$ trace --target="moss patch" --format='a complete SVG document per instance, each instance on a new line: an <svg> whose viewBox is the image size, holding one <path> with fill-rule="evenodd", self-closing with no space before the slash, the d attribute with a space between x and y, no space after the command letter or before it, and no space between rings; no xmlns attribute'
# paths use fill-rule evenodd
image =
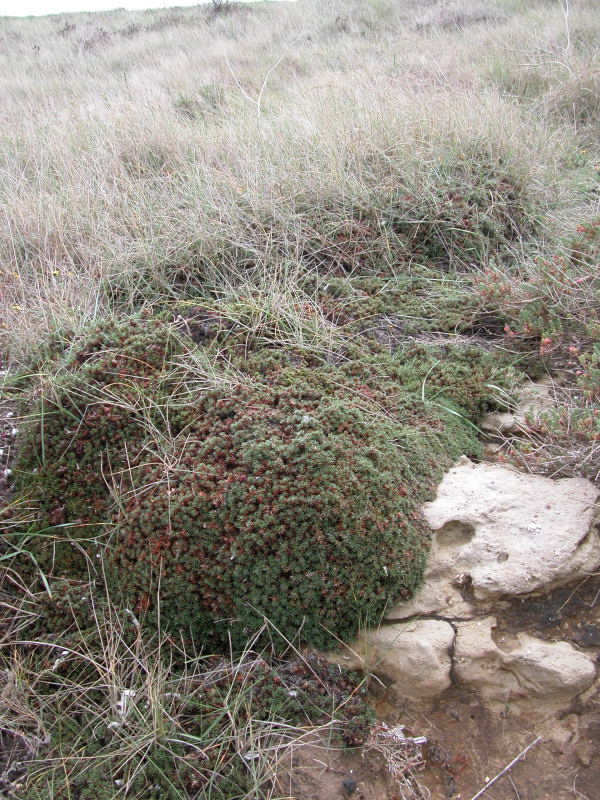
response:
<svg viewBox="0 0 600 800"><path fill-rule="evenodd" d="M52 375L36 390L35 413L18 462L18 491L39 504L40 536L36 541L37 560L52 577L85 577L103 552L111 585L137 613L196 640L217 647L242 644L267 619L285 636L323 647L354 633L359 623L376 623L388 603L415 591L423 572L430 539L418 508L430 498L445 469L464 452L476 456L479 446L469 421L494 400L490 384L508 380L493 357L483 349L407 343L393 352L353 344L350 339L332 360L295 347L281 347L259 335L241 337L220 323L211 339L197 345L190 336L199 324L193 317L172 323L165 314L113 320L90 331L53 362ZM229 378L219 381L205 369L209 356L228 368Z"/></svg>

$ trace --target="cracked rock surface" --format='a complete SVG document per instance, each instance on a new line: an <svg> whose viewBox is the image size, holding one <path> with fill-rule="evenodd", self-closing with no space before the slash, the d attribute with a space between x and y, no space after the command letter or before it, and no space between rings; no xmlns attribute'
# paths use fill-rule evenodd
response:
<svg viewBox="0 0 600 800"><path fill-rule="evenodd" d="M584 478L553 479L524 474L497 464L476 464L464 457L445 475L434 500L424 506L423 513L433 532L432 549L422 588L413 599L389 608L380 627L368 630L331 659L351 668L362 668L375 674L387 688L387 696L396 703L437 697L453 685L475 692L488 707L500 708L509 696L516 712L550 713L564 707L595 684L596 660L567 641L548 641L517 628L508 631L506 624L497 628L496 616L509 603L537 604L554 589L588 579L600 565L600 539L597 523L598 489Z"/></svg>
<svg viewBox="0 0 600 800"><path fill-rule="evenodd" d="M496 622L494 616L481 619L458 623L454 656L454 668L457 681L477 690L488 704L496 702L502 704L509 695L513 704L520 699L539 699L544 701L544 710L548 711L553 706L559 707L590 687L595 679L596 671L594 661L565 641L553 642L543 641L525 633L519 633L512 637L503 637L498 644L493 635Z"/></svg>
<svg viewBox="0 0 600 800"><path fill-rule="evenodd" d="M598 491L590 481L580 478L554 480L540 476L523 474L503 466L485 463L475 464L464 456L444 477L434 501L423 506L424 516L434 532L431 552L423 586L413 599L390 608L386 615L387 621L405 619L416 615L435 614L450 618L463 619L473 616L475 602L480 608L493 597L523 595L540 590L547 590L588 574L600 563L600 538L594 526Z"/></svg>

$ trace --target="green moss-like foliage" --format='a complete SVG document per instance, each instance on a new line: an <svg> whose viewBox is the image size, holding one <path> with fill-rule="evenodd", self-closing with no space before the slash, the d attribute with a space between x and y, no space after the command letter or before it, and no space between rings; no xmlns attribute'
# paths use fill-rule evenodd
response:
<svg viewBox="0 0 600 800"><path fill-rule="evenodd" d="M301 375L291 373L289 385L237 386L232 393L212 392L199 399L190 415L190 423L165 462L148 463L136 473L140 489L118 518L122 532L117 552L118 581L142 612L151 604L160 582L161 616L169 625L204 634L209 620L226 619L241 644L261 623L263 614L288 637L301 627L303 636L313 644L331 643L329 632L341 637L353 635L360 620L375 622L390 598L412 593L421 579L429 537L416 515L415 479L430 486L438 473L426 461L436 448L436 462L444 452L419 437L418 427L409 431L372 418L375 408L367 398L343 401L300 383Z"/></svg>
<svg viewBox="0 0 600 800"><path fill-rule="evenodd" d="M490 257L503 260L519 241L530 239L538 230L542 212L540 198L532 188L531 178L509 156L473 142L461 151L452 151L440 156L435 165L430 163L399 180L399 188L391 192L374 189L368 203L349 205L344 197L326 207L322 203L300 204L299 212L307 221L302 259L323 272L341 275L392 275L404 270L412 271L416 265L430 266L443 271L456 268L469 270Z"/></svg>
<svg viewBox="0 0 600 800"><path fill-rule="evenodd" d="M445 278L433 270L413 268L409 273L388 277L328 278L319 288L319 300L328 317L346 330L359 330L376 334L386 322L395 339L420 334L427 331L462 333L471 332L479 327L483 311L481 298L456 278Z"/></svg>
<svg viewBox="0 0 600 800"><path fill-rule="evenodd" d="M227 628L241 642L261 623L263 614L289 637L300 627L308 641L321 645L355 632L358 621L376 621L390 598L410 594L420 581L429 539L420 519L417 507L429 498L444 469L462 453L478 450L470 430L459 420L457 402L464 404L462 413L477 414L490 392L485 387L495 369L490 354L465 350L444 362L444 353L415 348L413 353L389 357L357 355L342 366L322 366L296 353L274 349L257 350L242 359L231 351L231 360L254 376L254 382L207 394L191 403L182 435L170 452L136 472L136 499L120 516L121 529L128 532L120 545L119 580L140 611L152 606L160 582L162 619L193 632L200 626L205 638L210 620L225 618L226 622L211 626L218 640ZM436 398L445 390L447 408L422 403L423 381L426 377Z"/></svg>
<svg viewBox="0 0 600 800"><path fill-rule="evenodd" d="M165 392L165 381L170 361L180 348L180 341L174 329L161 317L138 316L119 321L111 320L94 327L88 334L76 338L68 351L59 355L56 343L52 350L48 376L35 390L32 420L22 435L16 473L16 491L37 505L39 527L46 538L39 541L44 568L51 563L57 574L72 576L76 565L85 570L83 551L72 544L73 539L83 540L101 533L110 521L111 491L128 483L128 470L148 432Z"/></svg>
<svg viewBox="0 0 600 800"><path fill-rule="evenodd" d="M430 541L418 507L430 498L445 469L464 452L477 453L475 434L460 418L474 415L485 403L493 364L483 352L446 353L425 347L384 355L359 351L337 365L323 363L312 356L275 347L254 350L243 357L233 345L226 357L238 369L237 380L208 390L196 388L196 357L203 351L162 317L136 317L102 325L75 343L63 360L56 363L52 394L45 394L21 452L18 490L39 501L43 535L36 543L37 561L49 575L71 578L84 575L96 562L98 543L107 545L105 562L111 587L139 614L210 645L242 644L267 618L287 638L301 630L302 639L320 647L354 634L359 623L376 623L387 603L414 592L421 578Z"/></svg>
<svg viewBox="0 0 600 800"><path fill-rule="evenodd" d="M500 259L521 238L527 238L536 233L539 224L540 206L530 191L529 180L500 155L474 145L439 162L436 184L427 191L417 184L413 194L400 193L384 215L387 225L404 242L408 252L422 262L453 267L469 268L492 255Z"/></svg>

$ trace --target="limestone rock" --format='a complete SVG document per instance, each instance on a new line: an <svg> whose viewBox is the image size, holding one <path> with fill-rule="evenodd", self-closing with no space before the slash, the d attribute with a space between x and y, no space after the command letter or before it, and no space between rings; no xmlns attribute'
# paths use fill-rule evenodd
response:
<svg viewBox="0 0 600 800"><path fill-rule="evenodd" d="M473 605L463 599L462 595L457 585L453 585L452 578L445 567L440 570L439 565L430 554L429 564L425 572L422 586L410 600L400 602L392 606L385 612L384 619L388 622L404 620L412 618L434 615L441 616L451 619L470 619L475 611Z"/></svg>
<svg viewBox="0 0 600 800"><path fill-rule="evenodd" d="M553 392L554 382L550 377L534 382L530 382L522 387L517 398L517 408L512 412L494 412L484 415L479 422L481 430L491 435L505 435L513 432L517 432L524 427L529 416L536 416L555 407L556 403Z"/></svg>
<svg viewBox="0 0 600 800"><path fill-rule="evenodd" d="M596 670L592 659L575 649L572 645L565 641L555 642L542 641L526 633L517 634L519 645L518 649L505 655L505 664L509 665L519 681L521 690L528 694L541 697L557 694L576 695L590 687L595 678Z"/></svg>
<svg viewBox="0 0 600 800"><path fill-rule="evenodd" d="M412 615L435 613L454 618L467 618L473 614L470 604L463 599L459 584L470 585L477 600L506 595L518 595L559 586L573 579L593 572L600 562L600 538L594 526L595 510L598 491L590 481L580 478L554 480L539 476L523 474L499 465L482 463L476 465L464 456L444 477L434 501L423 506L424 516L435 533L423 588L410 602L395 605L385 614L388 620L406 619Z"/></svg>
<svg viewBox="0 0 600 800"><path fill-rule="evenodd" d="M425 620L408 623L388 625L366 631L357 641L345 647L343 652L327 656L332 660L351 669L365 669L380 677L387 686L389 693L397 698L423 698L436 696L450 686L451 651L455 636L453 627L447 622L435 620Z"/></svg>
<svg viewBox="0 0 600 800"><path fill-rule="evenodd" d="M516 415L509 412L493 412L484 415L479 422L480 429L486 433L493 435L504 435L510 433L515 429L516 419Z"/></svg>
<svg viewBox="0 0 600 800"><path fill-rule="evenodd" d="M513 676L509 673L499 677L499 673L503 666L502 653L492 638L492 630L496 625L496 620L493 616L461 623L456 625L456 640L454 652L454 673L459 683L467 684L484 692L498 688L505 691L507 681L512 685Z"/></svg>
<svg viewBox="0 0 600 800"><path fill-rule="evenodd" d="M458 624L454 654L456 680L479 691L485 701L502 703L530 699L551 702L562 702L588 689L595 679L596 669L592 659L578 651L566 642L547 642L524 633L517 634L508 644L500 646L493 640L492 631L496 623L494 616Z"/></svg>
<svg viewBox="0 0 600 800"><path fill-rule="evenodd" d="M517 423L524 421L525 417L529 415L535 415L553 409L556 405L556 400L554 394L554 387L555 383L551 377L547 377L525 385L521 390L518 396L518 411L516 417Z"/></svg>

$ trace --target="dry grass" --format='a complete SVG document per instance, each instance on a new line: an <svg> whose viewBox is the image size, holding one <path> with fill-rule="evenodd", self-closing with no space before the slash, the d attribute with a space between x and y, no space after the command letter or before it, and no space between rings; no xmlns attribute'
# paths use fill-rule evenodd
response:
<svg viewBox="0 0 600 800"><path fill-rule="evenodd" d="M3 715L0 725L0 789L5 797L50 798L102 792L101 798L146 798L153 776L173 798L237 797L270 800L274 795L278 763L287 761L288 754L317 739L338 747L346 726L332 692L330 712L316 725L309 717L296 723L287 720L282 706L255 699L270 655L267 649L254 649L263 631L257 631L243 651L223 658L196 651L192 642L147 630L130 610L116 607L104 594L101 580L72 584L64 632L29 638L32 620L44 612L43 595L30 594L22 585L20 595L13 590L10 603L0 596L1 619L13 622L9 637L0 642L0 707ZM302 659L290 643L291 656L312 673L310 657ZM218 685L220 693L213 699L209 691ZM294 697L293 684L281 689ZM326 686L314 671L314 680Z"/></svg>
<svg viewBox="0 0 600 800"><path fill-rule="evenodd" d="M0 254L4 280L0 309L5 347L14 359L23 359L42 333L65 324L76 327L107 310L116 293L122 306L173 294L173 276L232 292L249 281L274 286L275 298L293 287L357 208L383 210L393 192L404 190L424 199L435 192L443 159L484 152L510 166L547 217L548 235L560 234L581 210L582 195L562 166L576 153L585 165L595 157L578 151L578 127L598 120L592 99L600 30L591 2L581 2L570 12L571 39L566 44L564 15L555 3L429 3L424 7L381 0L370 2L306 2L240 6L222 15L203 8L157 12L119 12L1 21L0 80L4 133L0 140L1 197ZM524 103L521 60L542 63L533 68L547 90ZM568 65L568 70L544 62L546 50ZM544 19L535 41L529 31Z"/></svg>

